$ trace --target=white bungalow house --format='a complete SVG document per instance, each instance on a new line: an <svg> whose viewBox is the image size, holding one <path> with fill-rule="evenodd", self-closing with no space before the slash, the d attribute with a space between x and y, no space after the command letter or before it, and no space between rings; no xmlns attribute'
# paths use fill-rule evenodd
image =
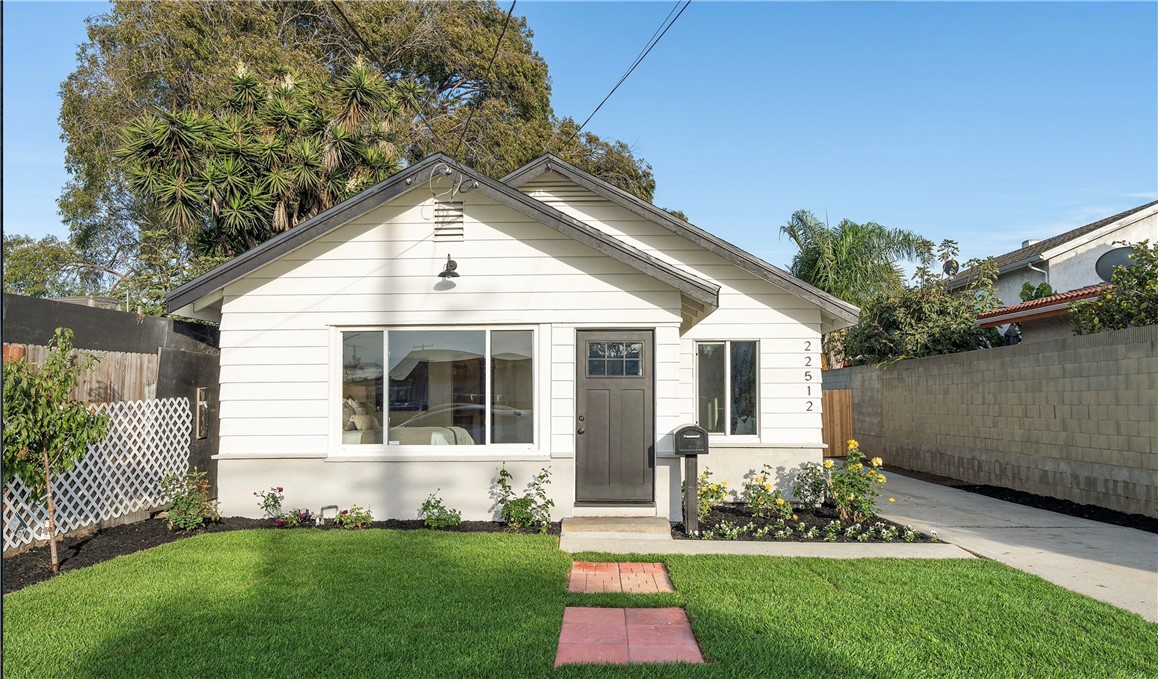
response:
<svg viewBox="0 0 1158 679"><path fill-rule="evenodd" d="M415 518L425 496L435 491L469 520L494 517L491 489L501 465L512 471L517 488L541 468L549 468L555 517L588 514L653 515L679 520L682 465L673 452L673 430L697 422L710 432L711 451L699 464L735 488L746 472L770 464L782 478L802 462L822 460L820 334L855 323L859 311L737 248L548 155L498 181L437 154L173 291L166 297L170 312L221 323L219 502L224 514L257 516L254 491L281 485L287 506L366 505L380 518Z"/></svg>

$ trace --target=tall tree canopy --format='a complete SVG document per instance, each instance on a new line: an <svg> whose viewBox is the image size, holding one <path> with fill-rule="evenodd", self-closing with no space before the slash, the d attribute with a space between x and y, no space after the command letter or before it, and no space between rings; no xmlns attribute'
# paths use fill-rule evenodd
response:
<svg viewBox="0 0 1158 679"><path fill-rule="evenodd" d="M400 165L440 150L492 176L501 176L548 150L648 201L655 189L650 166L634 158L628 146L589 134L574 135L575 122L553 116L546 63L531 47L532 33L523 18L513 17L504 35L506 11L492 2L246 2L179 3L117 1L108 14L89 19L88 40L78 49L78 67L61 86L61 123L71 179L58 202L75 244L88 260L121 269L140 252L137 228L156 229L172 223L173 213L141 188L142 176L129 174L120 131L151 116L155 135L169 116L216 114L215 107L235 90L238 64L247 65L259 86L293 74L296 84L334 83L358 63L381 78L396 109L389 142ZM311 202L298 216L308 215L317 206Z"/></svg>
<svg viewBox="0 0 1158 679"><path fill-rule="evenodd" d="M798 210L780 230L797 245L798 251L789 267L792 274L822 290L854 304L861 305L881 293L896 292L903 287L902 273L895 263L899 259L913 260L932 250L932 243L915 233L900 229L890 229L874 222L859 224L845 218L835 227L830 227L806 210Z"/></svg>

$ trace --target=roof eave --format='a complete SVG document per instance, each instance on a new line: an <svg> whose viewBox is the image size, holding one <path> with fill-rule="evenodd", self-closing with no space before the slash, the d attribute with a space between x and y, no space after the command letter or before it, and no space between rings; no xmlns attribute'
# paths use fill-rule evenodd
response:
<svg viewBox="0 0 1158 679"><path fill-rule="evenodd" d="M627 209L720 256L750 273L815 304L825 312L852 325L858 323L860 310L857 306L824 292L737 247L626 192L573 166L550 154L545 154L502 178L503 183L516 188L551 171Z"/></svg>
<svg viewBox="0 0 1158 679"><path fill-rule="evenodd" d="M477 183L475 190L493 200L673 287L682 293L714 309L718 307L719 286L692 275L634 248L506 185L461 165L440 152L428 157L382 182L254 248L209 272L169 292L164 299L168 313L197 304L201 299L218 292L231 282L308 244L320 237L417 186L416 176L443 163L450 172Z"/></svg>

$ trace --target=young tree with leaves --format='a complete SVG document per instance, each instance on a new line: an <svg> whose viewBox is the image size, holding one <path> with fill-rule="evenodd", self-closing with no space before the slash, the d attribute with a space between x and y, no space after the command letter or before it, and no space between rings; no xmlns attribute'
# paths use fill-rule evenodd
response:
<svg viewBox="0 0 1158 679"><path fill-rule="evenodd" d="M908 358L915 358L987 348L1001 343L1000 335L995 328L983 329L976 324L977 314L1002 306L993 289L998 270L992 259L967 264L976 271L966 289L954 292L948 288L948 278L934 273L934 262L948 260L957 256L956 242L945 240L936 251L923 254L915 276L917 285L892 292L882 292L862 306L859 323L849 330L845 343L846 354L856 363L885 363Z"/></svg>
<svg viewBox="0 0 1158 679"><path fill-rule="evenodd" d="M1149 240L1132 245L1133 251L1130 255L1132 262L1129 266L1116 266L1111 275L1111 286L1100 298L1076 302L1071 307L1071 317L1075 334L1090 334L1110 330L1158 324L1158 243L1151 245Z"/></svg>
<svg viewBox="0 0 1158 679"><path fill-rule="evenodd" d="M59 571L55 529L55 506L52 480L72 468L87 452L89 446L102 440L107 433L107 418L89 411L86 405L70 398L82 372L91 368L97 359L90 355L79 355L73 352L73 332L67 328L57 328L43 366L38 369L21 358L5 363L3 369L4 485L17 478L30 489L35 500L46 502L51 564L54 574Z"/></svg>

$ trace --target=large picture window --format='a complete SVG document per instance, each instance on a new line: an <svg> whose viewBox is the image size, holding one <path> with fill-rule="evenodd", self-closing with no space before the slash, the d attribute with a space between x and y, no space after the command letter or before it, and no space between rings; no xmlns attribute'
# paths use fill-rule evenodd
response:
<svg viewBox="0 0 1158 679"><path fill-rule="evenodd" d="M382 332L343 332L343 444L440 445L533 444L533 333L529 330L394 330ZM355 350L359 357L372 355L363 344L376 341L379 359L385 342L385 361L378 360L378 372L364 378L377 381L374 388L363 388L348 378L349 357ZM378 426L370 435L348 433L361 430L358 423ZM376 393L376 400L359 400L368 392ZM358 418L359 411L365 411L371 418Z"/></svg>
<svg viewBox="0 0 1158 679"><path fill-rule="evenodd" d="M697 423L710 433L730 435L758 435L758 343L754 341L723 341L719 342L704 342L697 344Z"/></svg>

